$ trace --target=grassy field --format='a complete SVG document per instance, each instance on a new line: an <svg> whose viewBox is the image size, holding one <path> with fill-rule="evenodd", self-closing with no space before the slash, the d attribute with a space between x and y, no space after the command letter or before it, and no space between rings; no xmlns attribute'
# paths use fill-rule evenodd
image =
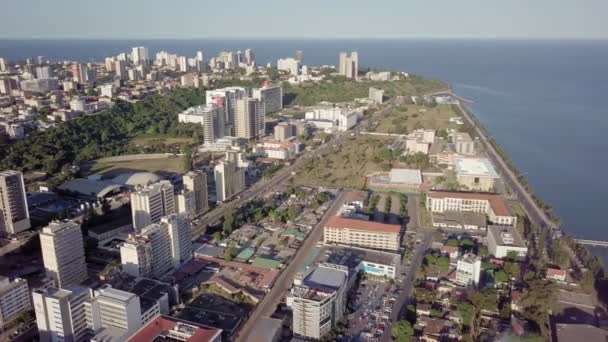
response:
<svg viewBox="0 0 608 342"><path fill-rule="evenodd" d="M453 107L449 105L438 105L434 107L427 107L420 105L410 104L406 104L397 107L381 117L376 117L372 124L376 127L372 131L383 133L406 134L416 129L422 128L439 130L451 128L461 130L463 125L449 122L450 117L461 116L454 111Z"/></svg>
<svg viewBox="0 0 608 342"><path fill-rule="evenodd" d="M288 86L284 88L285 98L285 105L295 105L308 106L315 105L321 101L338 102L346 102L354 100L356 98L365 98L369 96L369 87L374 87L384 89L386 96L393 96L400 95L404 96L421 95L431 92L446 89L446 85L439 81L426 79L415 77L411 77L407 79L395 81L369 81L357 82L340 78L333 78L316 83L305 84L298 86Z"/></svg>
<svg viewBox="0 0 608 342"><path fill-rule="evenodd" d="M184 173L187 171L184 164L184 157L174 157L172 158L141 160L135 160L124 162L94 162L90 171L91 174L100 173L105 176L112 177L125 172L144 171L162 174L163 173Z"/></svg>
<svg viewBox="0 0 608 342"><path fill-rule="evenodd" d="M145 135L141 135L136 137L131 140L131 144L142 146L140 145L155 145L159 144L170 145L176 144L183 145L193 143L193 138L177 137L172 137L160 135L151 136Z"/></svg>
<svg viewBox="0 0 608 342"><path fill-rule="evenodd" d="M357 136L351 137L343 144L338 148L326 153L320 159L312 159L308 161L302 171L300 171L295 179L295 184L300 185L311 185L332 187L363 188L365 184L365 176L373 172L382 171L382 165L375 160L379 150L390 141L382 138L367 136Z"/></svg>

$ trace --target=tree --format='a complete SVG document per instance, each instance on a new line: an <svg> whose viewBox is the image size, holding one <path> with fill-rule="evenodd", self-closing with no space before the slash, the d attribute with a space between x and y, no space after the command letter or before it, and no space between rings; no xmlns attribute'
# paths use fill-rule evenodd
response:
<svg viewBox="0 0 608 342"><path fill-rule="evenodd" d="M507 254L506 259L513 261L519 260L519 256L517 252L513 251L508 251Z"/></svg>
<svg viewBox="0 0 608 342"><path fill-rule="evenodd" d="M228 261L230 261L234 259L238 254L238 250L234 244L235 243L230 243L230 244L224 251L224 259Z"/></svg>
<svg viewBox="0 0 608 342"><path fill-rule="evenodd" d="M467 332L468 332L472 323L473 319L476 314L476 310L474 306L471 304L467 302L462 302L457 305L457 310L459 313L463 321L463 325L466 331Z"/></svg>
<svg viewBox="0 0 608 342"><path fill-rule="evenodd" d="M392 325L392 336L395 337L396 341L401 342L410 342L414 334L414 331L412 327L411 323L406 320L401 320Z"/></svg>
<svg viewBox="0 0 608 342"><path fill-rule="evenodd" d="M504 283L508 282L509 278L508 274L503 270L500 270L494 273L494 278L496 283Z"/></svg>
<svg viewBox="0 0 608 342"><path fill-rule="evenodd" d="M459 245L460 245L458 240L456 239L449 239L446 243L445 245L447 246L454 247L459 247Z"/></svg>
<svg viewBox="0 0 608 342"><path fill-rule="evenodd" d="M219 231L217 231L213 233L212 237L214 241L218 241L221 240L222 236L221 232Z"/></svg>
<svg viewBox="0 0 608 342"><path fill-rule="evenodd" d="M509 274L510 277L519 278L520 276L521 271L519 263L515 262L505 262L505 263L503 268L505 272Z"/></svg>
<svg viewBox="0 0 608 342"><path fill-rule="evenodd" d="M525 291L520 303L523 309L524 317L536 323L539 327L543 336L548 336L549 331L548 322L548 313L556 299L556 285L550 282L542 279L533 279L528 284L529 288Z"/></svg>
<svg viewBox="0 0 608 342"><path fill-rule="evenodd" d="M224 215L223 229L224 233L226 236L230 235L233 231L235 223L234 214L233 210Z"/></svg>

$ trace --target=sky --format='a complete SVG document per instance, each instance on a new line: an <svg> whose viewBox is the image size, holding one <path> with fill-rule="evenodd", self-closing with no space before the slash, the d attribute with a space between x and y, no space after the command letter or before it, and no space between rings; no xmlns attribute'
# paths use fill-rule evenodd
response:
<svg viewBox="0 0 608 342"><path fill-rule="evenodd" d="M232 0L228 1L220 0L105 0L101 1L83 0L2 0L0 16L0 38L180 38L184 39L209 38L531 38L608 39L608 26L605 22L608 5L606 0L382 0Z"/></svg>

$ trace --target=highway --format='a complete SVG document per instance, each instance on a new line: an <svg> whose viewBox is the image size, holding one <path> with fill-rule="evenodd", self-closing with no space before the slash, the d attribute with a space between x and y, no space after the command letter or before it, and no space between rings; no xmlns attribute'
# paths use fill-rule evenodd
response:
<svg viewBox="0 0 608 342"><path fill-rule="evenodd" d="M298 250L294 257L282 271L272 288L257 305L253 312L239 333L236 340L238 342L243 342L248 341L249 335L256 324L258 319L271 316L284 296L291 287L293 282L294 275L303 267L309 252L321 239L325 222L332 216L335 215L343 201L344 192L340 191L330 208L329 207L322 218L309 234L304 242Z"/></svg>

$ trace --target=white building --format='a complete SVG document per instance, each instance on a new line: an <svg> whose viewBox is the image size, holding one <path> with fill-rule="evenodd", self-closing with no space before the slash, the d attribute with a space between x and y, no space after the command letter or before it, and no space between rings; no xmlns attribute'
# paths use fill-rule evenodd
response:
<svg viewBox="0 0 608 342"><path fill-rule="evenodd" d="M223 202L241 192L245 189L245 176L244 169L238 167L235 161L225 160L217 164L214 169L214 176L218 203Z"/></svg>
<svg viewBox="0 0 608 342"><path fill-rule="evenodd" d="M265 142L255 147L254 153L261 156L272 159L286 160L295 157L297 153L297 147L295 143L285 142L265 141Z"/></svg>
<svg viewBox="0 0 608 342"><path fill-rule="evenodd" d="M259 99L249 98L244 98L236 101L235 122L235 136L240 138L249 139L256 139L265 135L265 113L262 104Z"/></svg>
<svg viewBox="0 0 608 342"><path fill-rule="evenodd" d="M514 226L517 224L517 216L513 214L506 203L503 198L497 195L460 192L432 191L428 193L426 201L426 209L433 213L458 212L465 212L482 213L487 215L490 222L497 225Z"/></svg>
<svg viewBox="0 0 608 342"><path fill-rule="evenodd" d="M133 226L135 231L139 231L143 228L151 224L160 222L161 217L175 213L175 201L173 185L168 181L160 181L160 182L141 188L131 194L131 205L133 221Z"/></svg>
<svg viewBox="0 0 608 342"><path fill-rule="evenodd" d="M299 74L301 65L299 61L293 58L287 58L283 59L278 59L277 64L277 69L283 71L285 71L294 76L298 76Z"/></svg>
<svg viewBox="0 0 608 342"><path fill-rule="evenodd" d="M527 248L525 242L515 227L503 226L490 226L487 230L487 235L488 249L489 253L497 258L505 258L511 252L515 253L518 257L522 258L526 256L527 252Z"/></svg>
<svg viewBox="0 0 608 342"><path fill-rule="evenodd" d="M259 100L263 107L265 115L266 114L277 112L283 109L283 92L281 84L274 85L270 85L266 81L262 88L256 88L252 89L252 97Z"/></svg>
<svg viewBox="0 0 608 342"><path fill-rule="evenodd" d="M85 302L91 299L91 290L83 286L70 286L63 289L53 287L32 292L32 299L35 311L37 325L41 342L74 342L87 341L88 329L85 311Z"/></svg>
<svg viewBox="0 0 608 342"><path fill-rule="evenodd" d="M291 307L293 314L293 329L294 337L309 338L319 340L328 334L344 316L346 305L346 295L348 291L348 267L325 263L319 265L302 280L294 280L294 285L288 298L288 303Z"/></svg>
<svg viewBox="0 0 608 342"><path fill-rule="evenodd" d="M131 60L134 65L146 64L149 60L149 53L148 48L144 47L133 47L132 49L131 56Z"/></svg>
<svg viewBox="0 0 608 342"><path fill-rule="evenodd" d="M369 95L368 97L373 103L378 104L382 104L384 100L384 90L382 89L377 89L373 87L369 87Z"/></svg>
<svg viewBox="0 0 608 342"><path fill-rule="evenodd" d="M101 96L104 96L109 98L113 98L115 89L113 84L109 83L110 84L105 84L101 86L100 85L100 90Z"/></svg>
<svg viewBox="0 0 608 342"><path fill-rule="evenodd" d="M29 229L31 226L22 172L8 170L0 172L0 235L12 235Z"/></svg>
<svg viewBox="0 0 608 342"><path fill-rule="evenodd" d="M6 328L6 324L13 321L23 313L32 309L29 293L29 289L26 279L16 278L12 280L4 276L0 276L0 330Z"/></svg>
<svg viewBox="0 0 608 342"><path fill-rule="evenodd" d="M495 186L495 182L500 178L490 161L486 158L456 158L455 163L456 174L459 184L466 186L468 190L479 191L492 191Z"/></svg>
<svg viewBox="0 0 608 342"><path fill-rule="evenodd" d="M146 313L142 312L139 297L132 293L115 289L107 285L95 292L95 296L85 303L87 325L96 335L90 341L104 341L104 337L109 338L105 341L122 341L141 327L143 323L142 319ZM151 310L158 310L158 307L152 307Z"/></svg>
<svg viewBox="0 0 608 342"><path fill-rule="evenodd" d="M87 278L87 271L83 238L80 225L72 221L54 221L42 229L40 236L41 249L45 269L48 277L54 280L56 287L63 287L79 284Z"/></svg>
<svg viewBox="0 0 608 342"><path fill-rule="evenodd" d="M475 142L468 133L462 132L454 133L452 139L457 153L465 155L475 155L476 153Z"/></svg>
<svg viewBox="0 0 608 342"><path fill-rule="evenodd" d="M456 277L455 282L462 286L477 286L479 283L481 271L481 260L482 259L471 253L463 255L457 262L456 273Z"/></svg>
<svg viewBox="0 0 608 342"><path fill-rule="evenodd" d="M225 119L225 124L231 126L235 124L236 108L236 104L237 100L244 98L248 96L247 89L243 87L227 87L223 88L206 91L206 104L215 104L219 106L223 106L226 112ZM235 132L227 132L227 135L233 136Z"/></svg>
<svg viewBox="0 0 608 342"><path fill-rule="evenodd" d="M358 52L351 52L350 56L345 52L340 52L339 57L339 74L347 78L351 79L358 80L358 75L359 63Z"/></svg>
<svg viewBox="0 0 608 342"><path fill-rule="evenodd" d="M195 215L200 215L205 212L209 209L208 200L207 177L206 173L199 171L190 171L183 176L183 180L184 190L194 193L195 203L195 210L191 213Z"/></svg>
<svg viewBox="0 0 608 342"><path fill-rule="evenodd" d="M224 137L226 132L226 109L222 106L207 103L209 104L192 107L178 114L178 121L182 123L194 123L202 125L204 130L204 143L211 143L217 139L220 139Z"/></svg>
<svg viewBox="0 0 608 342"><path fill-rule="evenodd" d="M332 129L336 129L340 131L347 131L356 125L358 120L362 117L363 113L361 110L350 110L337 107L320 107L322 108L317 108L305 114L305 120L309 123L314 125L319 129L324 129L328 130Z"/></svg>
<svg viewBox="0 0 608 342"><path fill-rule="evenodd" d="M406 140L406 148L403 154L412 154L419 153L428 154L433 143L435 139L435 130L427 129L419 129L414 131L407 135Z"/></svg>
<svg viewBox="0 0 608 342"><path fill-rule="evenodd" d="M194 192L183 190L177 193L175 198L176 212L180 214L188 214L192 215L196 211L196 207L195 196Z"/></svg>

